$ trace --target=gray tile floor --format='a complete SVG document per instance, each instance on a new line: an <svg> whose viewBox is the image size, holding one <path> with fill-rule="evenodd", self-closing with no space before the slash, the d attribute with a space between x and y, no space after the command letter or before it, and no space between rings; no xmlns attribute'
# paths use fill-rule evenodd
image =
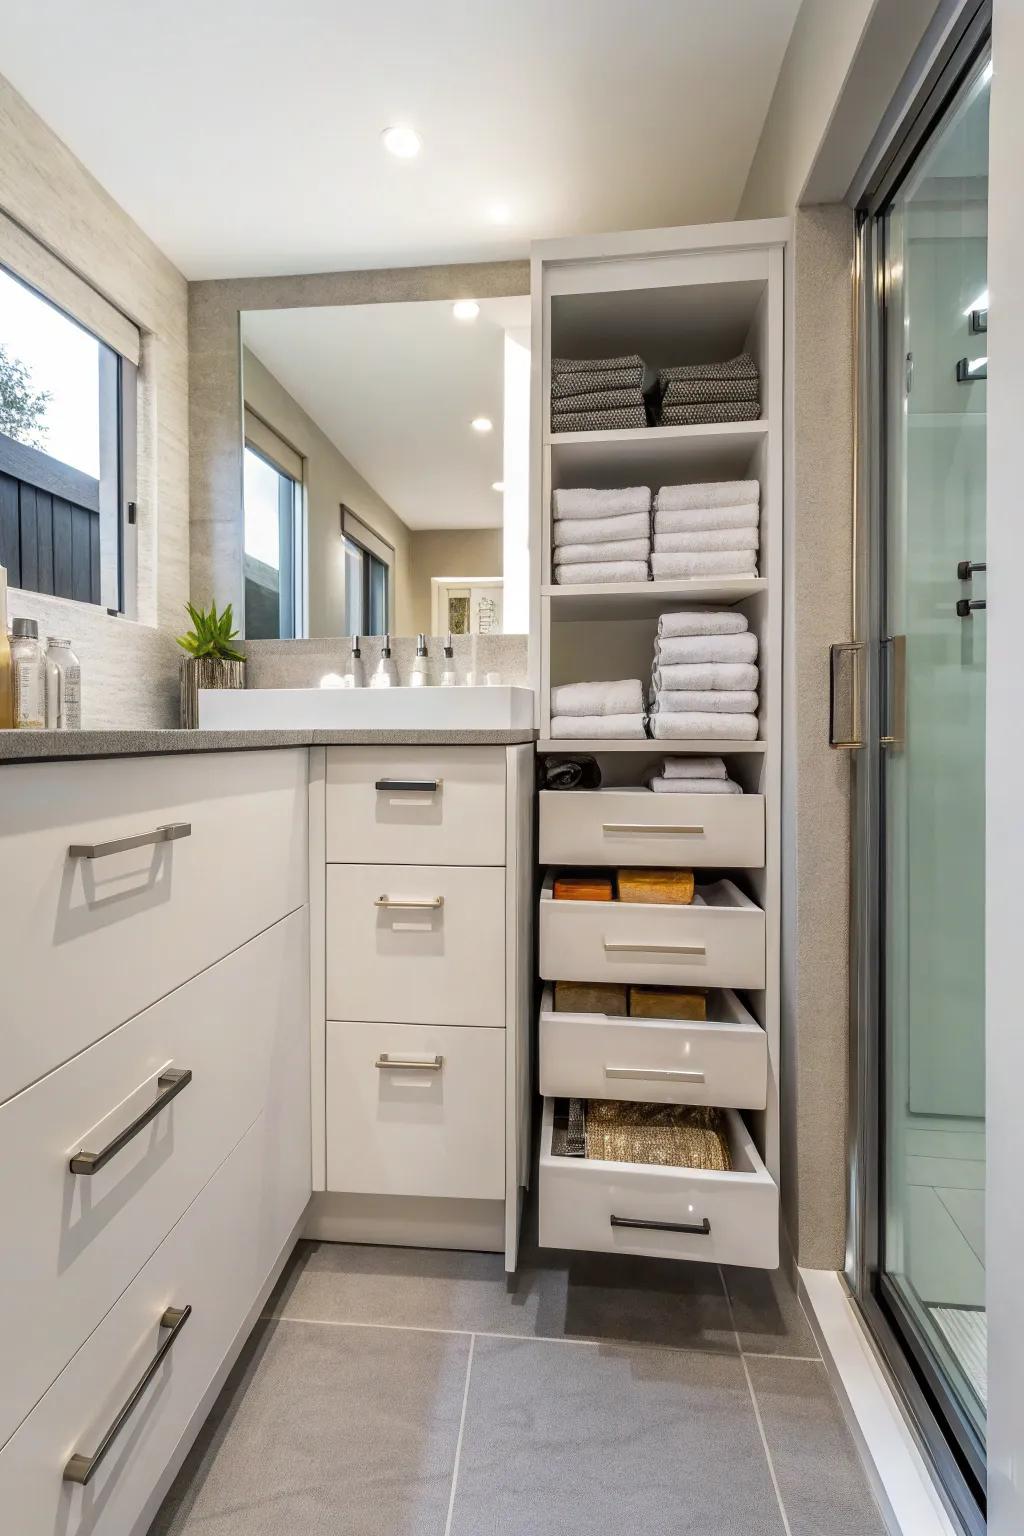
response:
<svg viewBox="0 0 1024 1536"><path fill-rule="evenodd" d="M296 1252L150 1531L153 1536L562 1536L569 1530L615 1536L884 1536L883 1525L798 1300L783 1274L542 1251L528 1244L519 1274L507 1282L500 1256L305 1243Z"/></svg>

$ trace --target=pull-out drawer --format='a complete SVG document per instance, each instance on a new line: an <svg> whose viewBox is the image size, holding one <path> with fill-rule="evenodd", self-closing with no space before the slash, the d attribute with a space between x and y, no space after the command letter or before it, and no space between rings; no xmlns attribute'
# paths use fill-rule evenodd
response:
<svg viewBox="0 0 1024 1536"><path fill-rule="evenodd" d="M0 1445L6 1440L164 1238L181 1214L280 1088L282 1063L294 1055L308 1016L305 1003L308 970L307 923L304 909L284 920L0 1108L0 1165L13 1171L0 1184L0 1225L10 1241L0 1325L3 1389L0 1395Z"/></svg>
<svg viewBox="0 0 1024 1536"><path fill-rule="evenodd" d="M265 1198L263 1168L269 1149L262 1121L257 1123L211 1180L0 1453L0 1500L5 1528L22 1536L128 1535L146 1527L139 1521L164 1469L230 1347L275 1258L259 1249L253 1237L253 1213ZM72 1457L90 1458L165 1345L166 1353L85 1487L65 1477ZM87 1464L77 1463L79 1477Z"/></svg>
<svg viewBox="0 0 1024 1536"><path fill-rule="evenodd" d="M327 936L327 1018L344 1020L504 1027L505 1014L505 873L503 868L347 864L328 866L326 880Z"/></svg>
<svg viewBox="0 0 1024 1536"><path fill-rule="evenodd" d="M506 755L503 747L388 747L348 747L327 752L326 805L326 838L328 862L479 865L500 865L505 863L505 797Z"/></svg>
<svg viewBox="0 0 1024 1536"><path fill-rule="evenodd" d="M505 1197L505 1036L492 1029L329 1021L327 1045L327 1188L348 1193L496 1200Z"/></svg>
<svg viewBox="0 0 1024 1536"><path fill-rule="evenodd" d="M545 1099L539 1170L539 1242L543 1247L621 1253L767 1268L778 1267L778 1192L738 1112L726 1110L733 1167L729 1172L647 1166L554 1155L552 1145L556 1100Z"/></svg>
<svg viewBox="0 0 1024 1536"><path fill-rule="evenodd" d="M539 796L540 863L745 868L763 868L765 856L764 796L758 795L658 794L646 789L628 789L566 792L542 791Z"/></svg>
<svg viewBox="0 0 1024 1536"><path fill-rule="evenodd" d="M545 987L540 1018L539 1043L540 1091L547 1097L575 1097L764 1109L767 1095L767 1036L761 1027L732 991L711 994L708 1000L708 1021L661 1020L554 1011L552 989Z"/></svg>
<svg viewBox="0 0 1024 1536"><path fill-rule="evenodd" d="M3 956L3 1049L0 1053L0 1103L307 901L307 754L303 751L268 751L5 767L0 813L0 930Z"/></svg>
<svg viewBox="0 0 1024 1536"><path fill-rule="evenodd" d="M540 904L540 976L546 980L609 981L760 989L765 981L765 914L728 879L700 888L690 906L554 900L552 871L547 872Z"/></svg>

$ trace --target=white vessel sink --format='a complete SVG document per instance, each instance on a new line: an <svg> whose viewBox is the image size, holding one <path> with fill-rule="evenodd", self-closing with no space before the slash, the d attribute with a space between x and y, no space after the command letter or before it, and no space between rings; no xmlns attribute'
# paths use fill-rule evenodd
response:
<svg viewBox="0 0 1024 1536"><path fill-rule="evenodd" d="M524 687L499 685L482 687L361 689L281 688L199 691L199 729L225 730L286 729L306 730L393 729L426 730L530 729L533 725L533 691Z"/></svg>

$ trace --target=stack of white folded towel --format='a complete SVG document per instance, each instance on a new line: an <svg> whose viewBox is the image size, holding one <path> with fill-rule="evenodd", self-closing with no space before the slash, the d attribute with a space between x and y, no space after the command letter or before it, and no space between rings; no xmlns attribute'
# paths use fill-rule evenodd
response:
<svg viewBox="0 0 1024 1536"><path fill-rule="evenodd" d="M654 775L648 780L650 790L659 793L743 794L742 786L729 777L724 760L720 757L685 756L665 758L659 774Z"/></svg>
<svg viewBox="0 0 1024 1536"><path fill-rule="evenodd" d="M660 616L653 668L652 736L664 739L721 739L756 740L758 733L758 644L756 635L749 632L746 616L735 609L717 610L689 609Z"/></svg>
<svg viewBox="0 0 1024 1536"><path fill-rule="evenodd" d="M646 711L643 686L639 678L626 680L585 682L554 686L551 690L551 738L578 739L598 738L619 739L645 738Z"/></svg>
<svg viewBox="0 0 1024 1536"><path fill-rule="evenodd" d="M654 580L757 574L757 553L759 545L759 483L755 480L664 486L658 491L655 503L652 565Z"/></svg>
<svg viewBox="0 0 1024 1536"><path fill-rule="evenodd" d="M649 580L651 491L647 486L613 489L555 489L553 496L553 553L554 581L561 584L618 583Z"/></svg>

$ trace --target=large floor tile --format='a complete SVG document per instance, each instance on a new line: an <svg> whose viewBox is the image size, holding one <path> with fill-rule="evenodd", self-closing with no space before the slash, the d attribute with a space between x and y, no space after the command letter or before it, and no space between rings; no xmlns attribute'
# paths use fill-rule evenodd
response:
<svg viewBox="0 0 1024 1536"><path fill-rule="evenodd" d="M571 1530L625 1536L781 1536L783 1528L740 1359L694 1352L478 1338L475 1343L450 1536L563 1536Z"/></svg>
<svg viewBox="0 0 1024 1536"><path fill-rule="evenodd" d="M788 1274L783 1267L773 1271L735 1267L723 1267L722 1274L729 1296L740 1346L744 1352L817 1358L819 1354L812 1331Z"/></svg>
<svg viewBox="0 0 1024 1536"><path fill-rule="evenodd" d="M234 1372L152 1526L150 1536L280 1536L285 1533L336 1536L443 1536L460 1423L470 1340L460 1336L276 1322L262 1326Z"/></svg>
<svg viewBox="0 0 1024 1536"><path fill-rule="evenodd" d="M747 1362L792 1536L885 1536L885 1528L823 1363L748 1357Z"/></svg>

